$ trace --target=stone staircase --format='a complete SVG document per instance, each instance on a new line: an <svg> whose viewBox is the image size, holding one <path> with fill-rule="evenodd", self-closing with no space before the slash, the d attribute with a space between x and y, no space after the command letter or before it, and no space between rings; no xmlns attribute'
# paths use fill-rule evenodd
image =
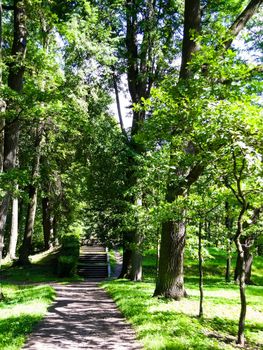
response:
<svg viewBox="0 0 263 350"><path fill-rule="evenodd" d="M110 274L108 256L107 251L108 250L101 246L82 246L80 249L80 254L78 266L78 274L88 279L101 279L108 278Z"/></svg>

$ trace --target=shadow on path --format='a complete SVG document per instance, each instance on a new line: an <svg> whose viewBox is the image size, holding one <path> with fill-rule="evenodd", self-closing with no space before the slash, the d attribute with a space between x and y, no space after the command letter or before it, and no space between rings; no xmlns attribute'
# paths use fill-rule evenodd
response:
<svg viewBox="0 0 263 350"><path fill-rule="evenodd" d="M68 285L56 285L57 298L54 303L50 308L45 318L39 324L35 330L31 335L23 349L26 350L54 350L63 349L67 350L88 349L98 349L119 350L123 349L132 350L143 349L135 340L135 336L134 332L124 319L114 303L109 297L105 291L98 286L98 282L86 281L87 282L76 283Z"/></svg>

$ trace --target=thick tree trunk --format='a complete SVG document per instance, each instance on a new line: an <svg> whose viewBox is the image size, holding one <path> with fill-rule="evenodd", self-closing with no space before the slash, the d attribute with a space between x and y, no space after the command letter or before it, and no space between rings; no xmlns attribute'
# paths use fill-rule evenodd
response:
<svg viewBox="0 0 263 350"><path fill-rule="evenodd" d="M43 199L42 197L42 213L43 217L42 218L42 223L43 227L44 239L45 248L46 250L50 249L53 245L54 240L53 223L53 217L51 212L51 208L50 201L48 197L44 197Z"/></svg>
<svg viewBox="0 0 263 350"><path fill-rule="evenodd" d="M160 248L160 252L159 269L157 282L155 291L153 296L162 296L179 300L186 295L184 287L183 262L184 262L185 233L185 223L183 219L179 221L170 221L163 223L162 228L162 232Z"/></svg>
<svg viewBox="0 0 263 350"><path fill-rule="evenodd" d="M142 98L146 99L149 97L151 88L153 83L153 76L157 80L157 75L155 71L156 62L152 56L153 39L151 29L142 33L142 44L139 48L138 31L139 29L140 15L138 2L134 0L125 0L126 12L126 38L127 60L127 70L128 86L131 99L133 104L140 104ZM140 247L137 246L141 240L141 235L134 226L134 231L129 234L130 236L131 245L125 248L123 260L123 270L120 277L126 277L133 280L140 280L142 275L142 257L140 251ZM141 154L145 151L139 143L134 138L140 129L145 119L145 110L137 111L133 110L133 119L131 131L131 138L128 143L133 154L130 161L130 167L129 182L131 186L135 186L137 179L134 170L136 163L134 153ZM154 23L155 13L155 3L150 1L146 3L144 18L147 22L148 28ZM116 97L118 97L118 90L115 84ZM126 135L123 125L122 126L123 134ZM119 110L120 122L122 123L120 111ZM135 200L133 197L132 201L134 204Z"/></svg>
<svg viewBox="0 0 263 350"><path fill-rule="evenodd" d="M118 278L126 278L130 275L131 267L131 260L132 252L131 248L132 240L132 233L130 232L125 232L123 235L123 258L122 269L120 274Z"/></svg>
<svg viewBox="0 0 263 350"><path fill-rule="evenodd" d="M134 250L132 250L131 265L131 271L129 276L128 277L130 280L135 281L141 281L142 279L142 255L140 251L136 246ZM139 243L138 244L139 246Z"/></svg>
<svg viewBox="0 0 263 350"><path fill-rule="evenodd" d="M141 237L139 230L135 229L132 233L131 257L131 267L130 272L131 273L127 274L127 278L133 281L141 281L142 279L142 258L141 247L140 247L142 242ZM137 207L143 206L142 205L142 201L140 197L136 202ZM136 220L135 227L137 228L137 217Z"/></svg>
<svg viewBox="0 0 263 350"><path fill-rule="evenodd" d="M162 224L161 244L160 251L159 272L154 296L163 296L179 300L186 295L184 284L183 270L184 258L185 235L186 229L183 217L181 221L170 220ZM184 23L184 33L182 49L182 58L179 83L188 81L191 75L189 64L194 54L198 48L196 42L193 38L193 34L198 34L200 30L200 0L185 0ZM183 185L175 187L174 182L174 176L177 176L174 172L173 155L173 146L171 146L171 151L170 168L167 186L166 199L171 204L179 195L186 195L185 183L187 183L187 178ZM184 177L189 177L188 182L188 188L199 176L202 169L199 164L196 169L191 169L189 174ZM183 173L178 168L177 173Z"/></svg>

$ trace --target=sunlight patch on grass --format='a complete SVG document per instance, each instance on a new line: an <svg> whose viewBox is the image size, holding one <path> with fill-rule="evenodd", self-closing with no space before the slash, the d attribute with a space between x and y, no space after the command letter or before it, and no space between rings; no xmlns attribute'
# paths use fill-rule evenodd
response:
<svg viewBox="0 0 263 350"><path fill-rule="evenodd" d="M8 285L3 287L3 291L6 299L0 302L0 350L17 350L21 348L28 334L32 331L34 326L40 321L46 312L47 308L53 301L55 294L54 290L49 286L22 286Z"/></svg>
<svg viewBox="0 0 263 350"><path fill-rule="evenodd" d="M222 349L229 350L236 349L235 341L237 332L238 319L240 310L238 300L238 290L237 286L223 284L215 286L206 292L208 300L205 300L204 307L204 319L198 319L197 316L199 308L199 292L197 286L194 290L193 286L188 290L190 297L180 301L168 300L161 298L152 298L154 287L154 283L135 283L122 280L116 280L103 283L104 288L109 292L124 315L134 326L139 340L143 343L145 349L152 350L173 349L194 350ZM262 332L263 330L263 314L258 307L250 306L248 307L246 336L250 343L249 349L259 349L263 344ZM261 307L263 301L261 297Z"/></svg>

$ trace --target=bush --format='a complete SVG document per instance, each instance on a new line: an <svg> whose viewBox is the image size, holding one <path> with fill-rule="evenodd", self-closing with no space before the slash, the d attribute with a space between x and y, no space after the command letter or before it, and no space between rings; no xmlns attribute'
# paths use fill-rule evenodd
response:
<svg viewBox="0 0 263 350"><path fill-rule="evenodd" d="M61 247L60 254L58 258L57 270L57 274L61 277L69 277L75 275L77 271L77 267L79 256L79 251L80 245L78 236L73 234L69 234L64 236L61 238Z"/></svg>

